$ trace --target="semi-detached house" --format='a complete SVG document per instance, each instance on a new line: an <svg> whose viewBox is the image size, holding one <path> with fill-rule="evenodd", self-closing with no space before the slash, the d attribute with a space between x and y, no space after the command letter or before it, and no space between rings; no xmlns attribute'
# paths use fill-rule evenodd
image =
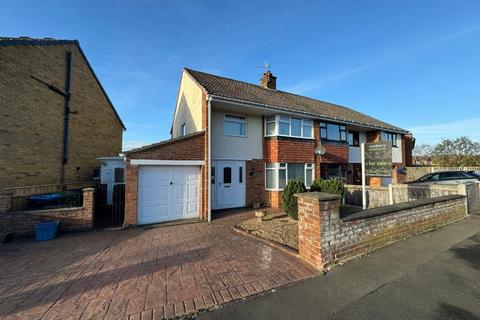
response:
<svg viewBox="0 0 480 320"><path fill-rule="evenodd" d="M276 89L276 78L269 70L264 73L259 86L189 69L183 69L171 131L171 139L126 152L126 224L146 224L181 219L198 218L209 221L212 210L250 206L255 202L274 207L281 207L281 193L288 180L294 178L300 178L308 188L315 178L337 178L352 184L361 184L360 155L360 143L365 142L391 141L393 146L392 157L392 178L369 178L370 186L401 182L403 177L398 169L411 163L412 136L408 131L348 108L318 100L281 91ZM321 144L326 151L322 156L314 152Z"/></svg>

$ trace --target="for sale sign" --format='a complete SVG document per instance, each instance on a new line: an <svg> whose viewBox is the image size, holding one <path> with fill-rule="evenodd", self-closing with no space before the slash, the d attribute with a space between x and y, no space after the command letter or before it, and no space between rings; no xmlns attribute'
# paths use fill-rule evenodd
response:
<svg viewBox="0 0 480 320"><path fill-rule="evenodd" d="M379 142L377 143L365 143L365 175L372 177L391 177L392 165L392 142Z"/></svg>

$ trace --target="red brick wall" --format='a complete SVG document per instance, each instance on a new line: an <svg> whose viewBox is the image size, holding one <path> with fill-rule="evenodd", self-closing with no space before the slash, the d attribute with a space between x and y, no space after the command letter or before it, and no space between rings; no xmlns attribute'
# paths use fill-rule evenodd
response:
<svg viewBox="0 0 480 320"><path fill-rule="evenodd" d="M465 198L443 199L433 203L420 205L409 209L400 208L396 211L383 215L350 221L341 221L339 213L340 199L325 198L333 195L318 193L304 193L298 198L299 210L299 253L300 257L318 269L362 255L390 243L410 236L437 228L441 226L467 217L465 202Z"/></svg>
<svg viewBox="0 0 480 320"><path fill-rule="evenodd" d="M332 143L327 142L323 143L323 145L326 149L327 150L325 155L320 157L320 162L323 163L348 163L348 145L344 144L336 143Z"/></svg>
<svg viewBox="0 0 480 320"><path fill-rule="evenodd" d="M315 156L314 152L315 148L315 141L313 140L300 139L277 137L273 137L269 138L264 138L263 150L265 162L280 162L303 163L315 163Z"/></svg>
<svg viewBox="0 0 480 320"><path fill-rule="evenodd" d="M404 156L405 166L412 166L412 162L413 142L413 138L411 134L406 134L403 139L404 145L403 152Z"/></svg>
<svg viewBox="0 0 480 320"><path fill-rule="evenodd" d="M151 147L141 150L126 154L128 159L145 159L168 160L205 160L206 153L205 146L205 132L201 132L184 138L168 140L160 143L151 145Z"/></svg>
<svg viewBox="0 0 480 320"><path fill-rule="evenodd" d="M265 198L264 191L265 193L264 176L264 162L262 158L258 160L254 160L246 161L246 206L252 206L254 201L258 201L261 203L265 202Z"/></svg>
<svg viewBox="0 0 480 320"><path fill-rule="evenodd" d="M282 191L265 191L265 201L267 205L273 208L281 208L282 204Z"/></svg>
<svg viewBox="0 0 480 320"><path fill-rule="evenodd" d="M85 188L83 191L83 207L53 209L22 211L0 212L0 235L9 233L14 237L27 237L33 235L35 224L45 221L60 220L59 228L59 232L66 232L87 231L92 229L94 204L94 188Z"/></svg>
<svg viewBox="0 0 480 320"><path fill-rule="evenodd" d="M183 138L178 138L155 144L150 147L126 154L127 161L126 168L125 213L125 225L135 225L137 220L138 188L138 166L130 164L131 159L171 160L207 160L207 146L206 141L207 139L206 132L201 132L190 135ZM207 219L208 201L208 179L207 164L201 166L200 174L201 178L201 185L199 197L200 219Z"/></svg>

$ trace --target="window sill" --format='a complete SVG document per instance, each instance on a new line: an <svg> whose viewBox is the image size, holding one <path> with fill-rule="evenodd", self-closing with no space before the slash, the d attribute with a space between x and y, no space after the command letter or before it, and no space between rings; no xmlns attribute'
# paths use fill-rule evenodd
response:
<svg viewBox="0 0 480 320"><path fill-rule="evenodd" d="M321 138L321 141L324 142L329 143L333 143L348 144L346 140L331 140L323 138Z"/></svg>
<svg viewBox="0 0 480 320"><path fill-rule="evenodd" d="M315 140L315 138L311 137L292 136L288 135L283 135L277 134L279 135L264 135L265 138L274 137L283 137L296 139L311 140Z"/></svg>
<svg viewBox="0 0 480 320"><path fill-rule="evenodd" d="M246 135L241 135L225 134L224 132L223 136L234 137L244 138L248 138L248 136Z"/></svg>

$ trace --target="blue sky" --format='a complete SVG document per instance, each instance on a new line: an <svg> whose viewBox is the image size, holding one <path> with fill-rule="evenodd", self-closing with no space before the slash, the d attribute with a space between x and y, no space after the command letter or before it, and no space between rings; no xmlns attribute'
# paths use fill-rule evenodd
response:
<svg viewBox="0 0 480 320"><path fill-rule="evenodd" d="M262 70L254 67L268 62L277 77L277 88L348 106L388 122L412 130L419 143L436 142L441 139L466 135L480 141L480 1L304 1L47 1L16 1L4 1L0 13L0 35L5 36L49 37L79 40L85 52L127 127L124 137L125 149L168 138L181 70L184 66L258 84Z"/></svg>

